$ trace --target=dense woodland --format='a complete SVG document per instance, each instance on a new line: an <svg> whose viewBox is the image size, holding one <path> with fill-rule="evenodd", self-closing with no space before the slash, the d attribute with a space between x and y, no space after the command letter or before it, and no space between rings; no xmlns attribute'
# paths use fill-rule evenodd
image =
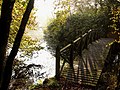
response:
<svg viewBox="0 0 120 90"><path fill-rule="evenodd" d="M80 37L86 33L90 30L95 30L95 32L101 32L100 34L100 38L111 38L114 40L110 43L108 43L109 47L110 47L109 52L106 59L104 63L104 66L97 84L95 88L93 89L98 90L119 90L120 88L120 67L119 63L120 57L120 0L55 0L54 3L54 10L55 18L52 18L49 22L47 26L47 29L44 30L44 39L47 43L47 46L50 52L55 56L56 54L56 49L58 46L60 50L61 49L70 43L71 43L76 39ZM34 30L38 29L37 25L36 18L34 15L35 13L34 4L34 0L0 0L0 8L1 12L0 16L0 90L40 90L44 90L43 88L47 87L47 90L69 90L65 88L62 88L68 85L66 84L59 84L62 82L67 83L64 77L59 80L54 77L50 79L44 79L46 80L42 83L43 84L39 83L36 85L32 84L34 83L33 79L35 78L40 79L44 73L40 73L40 70L44 66L32 64L28 65L24 63L24 62L26 58L30 58L34 55L33 54L42 49L43 49L40 45L39 40L32 39L31 37L26 34L30 31L28 30ZM77 84L77 89L70 89L73 90L87 90L84 88L85 89L80 88L86 86L81 86ZM117 54L118 58L118 64L113 64L113 62L116 57ZM89 40L90 37L95 39L93 34L86 40L83 39L83 43ZM36 74L33 73L33 69L40 69L36 73ZM70 83L69 82L68 87L73 85L74 87L75 83ZM21 53L18 59L16 56L19 51L19 53ZM63 57L67 58L68 54L67 52ZM82 48L80 52L84 51L83 50ZM91 39L91 43L93 42ZM66 50L68 53L69 51ZM91 89L89 90L92 90L92 86ZM113 83L110 82L115 82Z"/></svg>

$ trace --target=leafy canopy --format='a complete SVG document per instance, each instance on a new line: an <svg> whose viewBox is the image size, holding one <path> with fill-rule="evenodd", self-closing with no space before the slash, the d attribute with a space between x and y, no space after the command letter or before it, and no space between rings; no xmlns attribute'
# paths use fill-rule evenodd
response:
<svg viewBox="0 0 120 90"><path fill-rule="evenodd" d="M80 2L79 0L75 2L75 3L70 0L63 0L59 2L56 5L56 12L55 10L56 18L52 19L48 26L47 30L45 30L45 37L44 37L47 42L49 48L51 52L55 53L56 46L58 46L59 44L60 48L61 48L70 43L77 38L86 32L90 29L99 30L99 31L101 30L105 33L110 30L109 29L108 26L110 21L109 18L108 10L106 5L104 5L105 3L104 4L100 6L99 2L95 2L91 0L85 1L81 0ZM81 3L85 5L83 6L81 6ZM58 7L58 12L57 10ZM77 6L76 4L77 2Z"/></svg>
<svg viewBox="0 0 120 90"><path fill-rule="evenodd" d="M19 51L22 53L21 56L25 56L25 55L29 57L30 56L31 58L33 51L37 51L43 48L41 47L38 39L32 39L32 37L27 34L31 31L29 30L34 30L38 29L38 25L37 25L35 13L35 9L33 9L31 13L30 17L27 24L25 33L22 39L22 40ZM27 5L27 2L30 0L16 0L16 1L13 8L12 15L12 20L10 28L10 31L8 45L8 49L12 47L14 41L20 25L21 21ZM0 0L0 7L2 4L2 0Z"/></svg>

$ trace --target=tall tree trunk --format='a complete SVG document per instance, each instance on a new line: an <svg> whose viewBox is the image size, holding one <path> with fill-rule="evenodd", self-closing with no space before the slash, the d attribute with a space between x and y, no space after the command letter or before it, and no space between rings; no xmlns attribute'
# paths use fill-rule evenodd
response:
<svg viewBox="0 0 120 90"><path fill-rule="evenodd" d="M115 59L116 55L119 55L120 51L120 43L114 42L111 46L107 57L105 61L104 66L103 68L100 76L96 86L96 90L97 90L101 87L107 88L107 86L105 86L105 82L106 83L102 77L102 75L106 72L110 72L112 70L113 66L112 67L113 62ZM105 88L104 90L106 90Z"/></svg>
<svg viewBox="0 0 120 90"><path fill-rule="evenodd" d="M16 0L3 0L1 12L0 25L0 88L1 86L1 85L3 77L1 76L3 76L3 72L5 64L6 52L7 45L9 34L10 29L10 25L12 18L12 11L15 1Z"/></svg>
<svg viewBox="0 0 120 90"><path fill-rule="evenodd" d="M2 86L0 90L7 90L8 88L12 73L12 67L14 59L17 54L20 44L21 40L25 30L26 25L30 15L32 8L33 10L34 0L30 0L28 4L25 12L23 16L21 24L15 39L15 41L13 45L13 47L11 51L9 57L8 55L8 59L7 59L5 68L4 73L3 79Z"/></svg>

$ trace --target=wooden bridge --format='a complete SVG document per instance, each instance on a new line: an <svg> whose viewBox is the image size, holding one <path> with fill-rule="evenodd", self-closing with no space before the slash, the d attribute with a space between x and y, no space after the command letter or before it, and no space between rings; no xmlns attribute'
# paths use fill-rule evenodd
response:
<svg viewBox="0 0 120 90"><path fill-rule="evenodd" d="M75 40L66 46L61 49L60 50L59 45L56 50L56 77L58 80L61 76L62 77L66 78L67 81L71 81L77 83L85 85L96 86L96 85L101 74L102 70L104 66L104 63L105 61L110 48L108 44L112 42L114 40L111 38L103 38L103 32L101 31L89 30L89 31L85 33L80 37Z"/></svg>

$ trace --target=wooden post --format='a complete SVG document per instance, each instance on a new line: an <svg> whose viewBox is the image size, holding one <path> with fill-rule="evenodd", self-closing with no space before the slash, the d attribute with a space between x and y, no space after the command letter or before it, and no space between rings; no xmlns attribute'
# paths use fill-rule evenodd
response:
<svg viewBox="0 0 120 90"><path fill-rule="evenodd" d="M69 58L70 62L69 60L70 64L70 67L72 70L74 77L74 81L76 81L77 82L74 69L73 63L74 55L74 42L71 43L70 52L70 60Z"/></svg>
<svg viewBox="0 0 120 90"><path fill-rule="evenodd" d="M70 61L70 67L73 68L73 50L74 46L72 45L74 45L72 41L70 49L70 58L69 63Z"/></svg>
<svg viewBox="0 0 120 90"><path fill-rule="evenodd" d="M56 51L56 76L55 76L58 81L60 78L60 50L59 46L57 46Z"/></svg>

